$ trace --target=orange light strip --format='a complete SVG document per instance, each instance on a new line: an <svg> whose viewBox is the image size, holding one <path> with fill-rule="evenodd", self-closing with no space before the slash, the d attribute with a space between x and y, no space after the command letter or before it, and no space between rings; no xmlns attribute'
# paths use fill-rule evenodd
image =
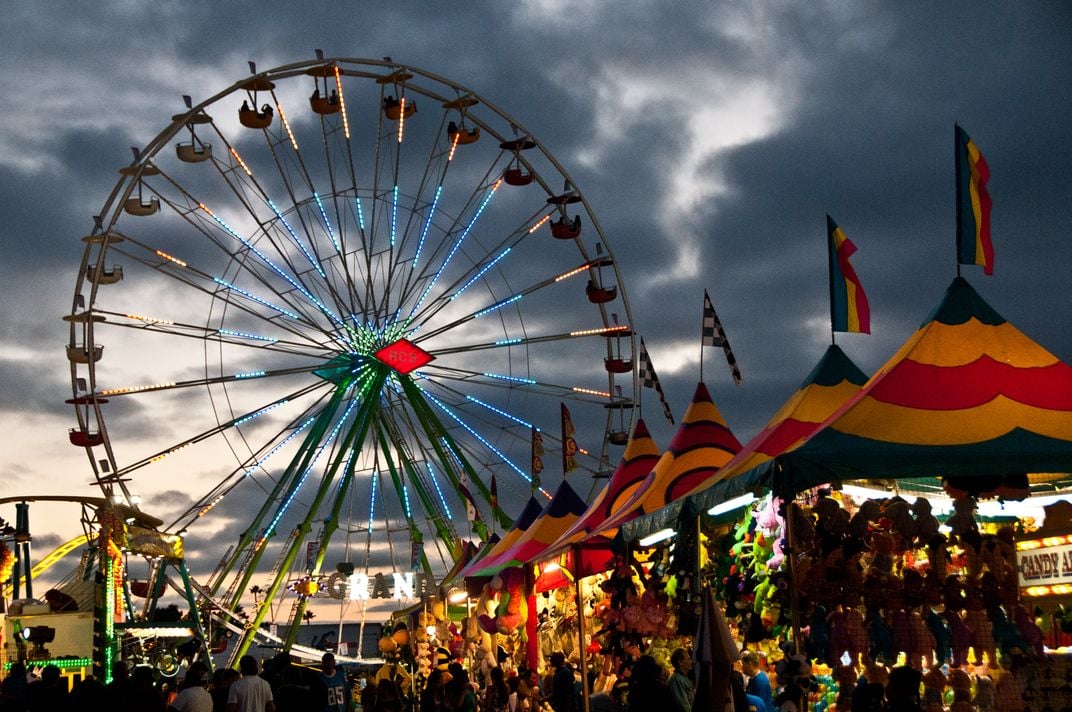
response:
<svg viewBox="0 0 1072 712"><path fill-rule="evenodd" d="M1072 594L1072 584L1056 584L1058 585L1036 586L1029 587L1022 589L1024 595L1033 597L1055 595L1067 595Z"/></svg>
<svg viewBox="0 0 1072 712"><path fill-rule="evenodd" d="M230 152L248 176L252 177L252 172L244 161L233 147L230 147Z"/></svg>
<svg viewBox="0 0 1072 712"><path fill-rule="evenodd" d="M348 119L343 91L341 83L341 76L339 67L336 64L335 69L335 77L343 122L344 134L345 138L349 140L350 136L348 123Z"/></svg>
<svg viewBox="0 0 1072 712"><path fill-rule="evenodd" d="M154 463L163 459L168 456L186 448L189 447L189 443L177 447L169 450L165 452L150 458L149 463Z"/></svg>
<svg viewBox="0 0 1072 712"><path fill-rule="evenodd" d="M528 231L529 235L533 233L551 219L552 215L548 214L539 221L532 226Z"/></svg>
<svg viewBox="0 0 1072 712"><path fill-rule="evenodd" d="M456 131L453 137L451 147L448 156L448 163L452 160L455 154L456 148L459 142L461 131L460 129Z"/></svg>
<svg viewBox="0 0 1072 712"><path fill-rule="evenodd" d="M277 98L276 105L281 120L295 151L298 151L298 145L281 105Z"/></svg>
<svg viewBox="0 0 1072 712"><path fill-rule="evenodd" d="M577 387L573 387L570 389L574 392L585 394L592 395L609 398L612 397L610 393L585 388Z"/></svg>
<svg viewBox="0 0 1072 712"><path fill-rule="evenodd" d="M605 334L629 331L630 327L626 325L617 325L617 326L569 332L569 336L579 336Z"/></svg>
<svg viewBox="0 0 1072 712"><path fill-rule="evenodd" d="M575 269L569 271L554 278L554 282L559 282L577 275L578 274L585 272L592 266L592 263L587 263Z"/></svg>
<svg viewBox="0 0 1072 712"><path fill-rule="evenodd" d="M168 320L155 318L142 315L127 313L129 314L124 314L125 317L153 324L174 325L175 322Z"/></svg>
<svg viewBox="0 0 1072 712"><path fill-rule="evenodd" d="M397 137L398 143L402 143L403 137L405 117L405 98L403 95L400 99L400 108L398 132Z"/></svg>
<svg viewBox="0 0 1072 712"><path fill-rule="evenodd" d="M100 395L105 396L127 394L156 389L175 387L175 382L163 383L140 386L124 387L102 390Z"/></svg>
<svg viewBox="0 0 1072 712"><path fill-rule="evenodd" d="M182 267L186 267L187 263L160 250L155 250L155 254L156 254L162 258Z"/></svg>
<svg viewBox="0 0 1072 712"><path fill-rule="evenodd" d="M1020 541L1017 542L1016 546L1018 550L1031 550L1046 547L1050 547L1068 544L1072 544L1072 535L1059 535L1057 536L1045 537L1041 539Z"/></svg>

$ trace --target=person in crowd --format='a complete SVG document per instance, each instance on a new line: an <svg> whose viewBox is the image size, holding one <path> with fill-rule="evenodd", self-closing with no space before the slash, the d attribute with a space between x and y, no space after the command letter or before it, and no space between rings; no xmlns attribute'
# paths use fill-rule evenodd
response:
<svg viewBox="0 0 1072 712"><path fill-rule="evenodd" d="M26 709L30 712L52 712L66 708L68 695L66 683L61 679L61 672L58 666L49 663L42 670L40 679L28 685L26 697Z"/></svg>
<svg viewBox="0 0 1072 712"><path fill-rule="evenodd" d="M69 705L72 710L104 710L109 709L107 691L103 683L92 675L74 685L69 696ZM6 712L6 708L0 703L0 712Z"/></svg>
<svg viewBox="0 0 1072 712"><path fill-rule="evenodd" d="M664 670L651 655L641 655L636 661L632 668L628 683L628 702L630 710L655 710L664 709L668 703L670 695L669 689L663 679Z"/></svg>
<svg viewBox="0 0 1072 712"><path fill-rule="evenodd" d="M746 679L745 692L758 698L763 702L764 706L761 712L774 712L772 689L768 675L761 667L761 657L756 651L744 650L741 654L741 667L743 674Z"/></svg>
<svg viewBox="0 0 1072 712"><path fill-rule="evenodd" d="M739 710L749 712L766 712L766 705L759 697L747 693L745 689L744 677L741 671L733 670L731 674L731 693L735 711Z"/></svg>
<svg viewBox="0 0 1072 712"><path fill-rule="evenodd" d="M555 712L574 712L575 678L573 669L566 661L564 654L560 651L556 651L551 654L549 661L553 672L551 683L551 690L550 699L551 705Z"/></svg>
<svg viewBox="0 0 1072 712"><path fill-rule="evenodd" d="M381 678L376 686L376 696L375 707L369 712L403 712L404 708L404 702L398 685L392 680L385 678Z"/></svg>
<svg viewBox="0 0 1072 712"><path fill-rule="evenodd" d="M351 692L345 671L337 667L335 657L331 652L325 652L321 659L321 669L319 677L319 681L326 690L326 702L322 712L348 712L351 708Z"/></svg>
<svg viewBox="0 0 1072 712"><path fill-rule="evenodd" d="M122 705L113 709L134 712L163 712L166 706L161 690L156 683L154 668L146 665L136 666L131 674L128 692Z"/></svg>
<svg viewBox="0 0 1072 712"><path fill-rule="evenodd" d="M227 703L228 695L231 684L241 677L240 673L236 670L232 668L221 668L214 671L210 695L213 701L213 712L227 712Z"/></svg>
<svg viewBox="0 0 1072 712"><path fill-rule="evenodd" d="M234 681L230 686L228 694L228 712L275 712L275 705L271 687L269 683L258 675L259 667L256 659L250 655L243 655L239 662L240 679Z"/></svg>
<svg viewBox="0 0 1072 712"><path fill-rule="evenodd" d="M598 692L589 696L589 712L621 712L626 709L625 699L628 688L628 683L624 681L620 681L613 686L609 691Z"/></svg>
<svg viewBox="0 0 1072 712"><path fill-rule="evenodd" d="M477 698L469 679L468 674L462 665L456 662L450 664L448 669L451 679L445 684L444 695L448 710L455 712L476 712L478 708Z"/></svg>
<svg viewBox="0 0 1072 712"><path fill-rule="evenodd" d="M444 671L437 669L433 669L426 680L424 688L421 693L419 705L419 712L445 712L446 708L444 698Z"/></svg>
<svg viewBox="0 0 1072 712"><path fill-rule="evenodd" d="M273 658L270 673L264 673L272 688L275 705L279 712L309 712L323 709L327 703L327 690L319 673L304 666L294 665L290 653L281 652Z"/></svg>
<svg viewBox="0 0 1072 712"><path fill-rule="evenodd" d="M920 692L922 681L922 672L906 665L895 667L890 670L888 682L886 686L886 698L889 709L901 712L923 712Z"/></svg>
<svg viewBox="0 0 1072 712"><path fill-rule="evenodd" d="M26 707L26 699L28 682L26 668L20 660L12 663L11 667L0 688L0 711L22 712Z"/></svg>
<svg viewBox="0 0 1072 712"><path fill-rule="evenodd" d="M202 661L195 661L188 669L177 694L167 707L168 712L212 712L213 702L211 694L205 687L208 680L208 668Z"/></svg>
<svg viewBox="0 0 1072 712"><path fill-rule="evenodd" d="M484 692L484 696L481 703L481 712L507 712L509 692L505 680L503 668L495 665L489 672L489 683Z"/></svg>
<svg viewBox="0 0 1072 712"><path fill-rule="evenodd" d="M692 655L684 648L676 648L671 655L670 661L674 670L667 683L672 696L670 702L674 712L691 712L694 695L694 685L691 675L693 664Z"/></svg>
<svg viewBox="0 0 1072 712"><path fill-rule="evenodd" d="M109 710L126 710L128 703L131 683L128 665L123 661L118 661L113 664L112 675L112 681L106 685L106 691Z"/></svg>

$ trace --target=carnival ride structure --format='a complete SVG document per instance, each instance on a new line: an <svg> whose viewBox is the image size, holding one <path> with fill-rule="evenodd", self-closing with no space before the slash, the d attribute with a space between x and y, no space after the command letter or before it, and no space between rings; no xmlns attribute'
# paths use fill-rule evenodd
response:
<svg viewBox="0 0 1072 712"><path fill-rule="evenodd" d="M589 203L557 159L517 120L460 83L390 60L327 58L317 58L250 74L198 103L189 98L158 135L134 152L87 234L74 289L67 346L75 420L69 442L83 449L105 498L135 508L138 488L170 483L187 502L158 533L197 542L198 553L230 536L234 542L204 582L192 581L197 608L237 633L232 660L259 640L293 650L297 626L326 587L326 570L372 575L379 566L431 576L450 568L466 537L482 539L511 522L495 502L495 482L506 496L550 498L533 466L537 433L550 451L562 445L552 430L564 402L598 435L583 439L578 467L593 474L609 472L611 443L624 443L633 419L636 376L631 313L618 263ZM237 616L252 587L259 591L247 620ZM289 627L278 638L267 631L276 621ZM157 565L149 579L168 581Z"/></svg>

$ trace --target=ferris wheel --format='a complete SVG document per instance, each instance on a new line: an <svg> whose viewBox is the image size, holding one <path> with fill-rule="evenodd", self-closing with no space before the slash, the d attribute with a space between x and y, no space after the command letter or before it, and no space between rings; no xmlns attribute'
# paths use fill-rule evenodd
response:
<svg viewBox="0 0 1072 712"><path fill-rule="evenodd" d="M533 134L489 101L456 82L388 60L327 59L318 58L251 74L202 102L191 101L124 167L85 244L74 293L68 347L76 422L69 441L85 450L97 481L107 496L133 504L139 490L172 490L185 505L167 529L233 544L206 587L219 605L234 609L252 582L263 583L266 600L286 595L295 574L314 576L337 560L369 559L386 540L423 568L446 570L460 540L510 523L493 503L493 481L502 496L546 492L533 481L533 433L541 433L549 462L559 446L560 402L569 406L577 428L579 470L600 474L630 430L636 385L632 320L618 263L591 207L565 170ZM298 591L293 615L301 615L308 591Z"/></svg>

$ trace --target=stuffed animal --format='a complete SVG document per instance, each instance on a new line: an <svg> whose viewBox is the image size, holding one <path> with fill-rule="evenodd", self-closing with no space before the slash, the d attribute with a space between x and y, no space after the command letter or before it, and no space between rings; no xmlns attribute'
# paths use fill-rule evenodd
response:
<svg viewBox="0 0 1072 712"><path fill-rule="evenodd" d="M1006 710L1022 709L1024 700L1022 698L1023 692L1016 676L1007 670L994 671L995 709Z"/></svg>
<svg viewBox="0 0 1072 712"><path fill-rule="evenodd" d="M870 645L869 652L871 660L881 660L886 663L894 662L895 658L893 651L893 631L887 622L881 610L876 609L868 613L871 617L868 626Z"/></svg>
<svg viewBox="0 0 1072 712"><path fill-rule="evenodd" d="M816 533L819 539L821 547L825 553L841 545L849 531L850 518L847 512L841 506L839 501L829 496L821 496L812 508L812 512L816 517Z"/></svg>
<svg viewBox="0 0 1072 712"><path fill-rule="evenodd" d="M853 694L857 683L858 677L856 667L852 665L838 664L832 671L832 676L838 685L838 692L836 700L838 709L851 710Z"/></svg>
<svg viewBox="0 0 1072 712"><path fill-rule="evenodd" d="M893 497L887 500L883 508L881 521L888 523L888 529L895 539L895 551L902 552L913 548L916 536L915 524L909 504L903 499L899 497Z"/></svg>
<svg viewBox="0 0 1072 712"><path fill-rule="evenodd" d="M926 666L935 664L935 653L936 641L923 619L919 611L913 611L908 615L909 633L909 643L907 653L908 663L913 667L921 670Z"/></svg>
<svg viewBox="0 0 1072 712"><path fill-rule="evenodd" d="M821 661L825 661L831 665L837 664L830 654L830 642L829 627L827 621L827 609L821 605L816 605L813 611L808 631L806 643L806 651L809 659Z"/></svg>
<svg viewBox="0 0 1072 712"><path fill-rule="evenodd" d="M1009 619L1002 608L997 607L991 611L992 635L1001 654L1004 667L1009 668L1020 662L1029 652L1028 645L1021 635L1015 623Z"/></svg>
<svg viewBox="0 0 1072 712"><path fill-rule="evenodd" d="M866 545L869 539L869 535L873 524L879 521L881 513L881 506L876 500L865 500L859 507L850 520L849 530L852 537L862 541Z"/></svg>
<svg viewBox="0 0 1072 712"><path fill-rule="evenodd" d="M973 664L977 665L982 664L984 655L989 666L997 665L996 646L993 631L993 625L982 605L982 601L977 593L971 592L969 596L965 613L965 622L972 631L972 645L974 653Z"/></svg>
<svg viewBox="0 0 1072 712"><path fill-rule="evenodd" d="M973 631L961 616L958 610L947 607L942 615L947 623L951 634L952 642L952 667L958 668L967 663L968 652L973 642L974 636Z"/></svg>
<svg viewBox="0 0 1072 712"><path fill-rule="evenodd" d="M952 636L948 622L933 609L928 609L924 621L934 640L934 650L935 664L940 665L949 662L951 650Z"/></svg>
<svg viewBox="0 0 1072 712"><path fill-rule="evenodd" d="M845 624L849 642L849 652L854 662L868 662L869 646L868 634L863 617L858 608L854 606L847 606L845 613Z"/></svg>
<svg viewBox="0 0 1072 712"><path fill-rule="evenodd" d="M501 584L501 590L499 594L499 603L496 609L495 626L497 633L509 635L523 629L528 616L528 606L524 590L525 572L523 567L510 567L500 572Z"/></svg>
<svg viewBox="0 0 1072 712"><path fill-rule="evenodd" d="M914 528L917 541L923 545L927 545L939 535L939 523L937 519L932 513L932 506L929 500L918 496L911 507L914 517Z"/></svg>
<svg viewBox="0 0 1072 712"><path fill-rule="evenodd" d="M1045 634L1023 604L1017 604L1013 610L1013 618L1018 629L1030 652L1034 652L1035 657L1042 658L1044 654L1044 648Z"/></svg>

